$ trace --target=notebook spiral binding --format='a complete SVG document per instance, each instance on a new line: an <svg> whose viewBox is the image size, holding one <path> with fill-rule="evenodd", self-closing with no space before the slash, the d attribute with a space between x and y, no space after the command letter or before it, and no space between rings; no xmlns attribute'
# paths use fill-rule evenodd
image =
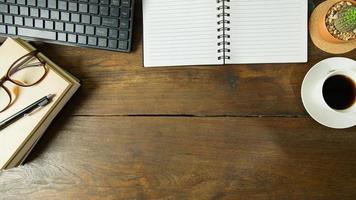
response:
<svg viewBox="0 0 356 200"><path fill-rule="evenodd" d="M217 16L219 19L218 23L217 21L218 27L217 32L219 33L217 37L220 41L217 43L218 47L223 47L218 49L218 53L220 53L223 55L219 56L218 55L218 60L229 60L231 56L227 55L231 50L227 47L231 44L228 40L230 37L229 33L230 29L229 25L231 20L227 19L230 17L230 13L228 11L230 10L230 6L228 5L230 1L231 0L217 0L218 8L217 6L218 14Z"/></svg>

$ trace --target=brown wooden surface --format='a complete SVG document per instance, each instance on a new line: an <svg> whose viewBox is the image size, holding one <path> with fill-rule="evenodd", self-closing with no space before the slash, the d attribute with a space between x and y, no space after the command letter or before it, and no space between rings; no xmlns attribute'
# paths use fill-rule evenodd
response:
<svg viewBox="0 0 356 200"><path fill-rule="evenodd" d="M146 69L142 67L142 21L139 14L136 20L135 51L129 54L37 43L34 44L55 62L82 80L83 86L59 115L26 161L25 165L18 168L0 172L0 199L189 199L321 199L356 199L356 129L336 130L325 128L313 121L304 110L300 98L300 86L305 73L318 61L331 56L315 48L313 44L309 42L309 63L302 64L229 65L225 66ZM341 56L356 58L355 51Z"/></svg>

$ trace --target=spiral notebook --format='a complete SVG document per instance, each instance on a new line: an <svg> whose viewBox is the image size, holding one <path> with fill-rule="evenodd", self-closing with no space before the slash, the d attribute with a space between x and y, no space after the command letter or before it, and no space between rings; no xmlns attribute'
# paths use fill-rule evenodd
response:
<svg viewBox="0 0 356 200"><path fill-rule="evenodd" d="M307 0L209 0L144 0L143 4L144 42L144 67L192 65L209 65L255 63L276 63L307 62Z"/></svg>

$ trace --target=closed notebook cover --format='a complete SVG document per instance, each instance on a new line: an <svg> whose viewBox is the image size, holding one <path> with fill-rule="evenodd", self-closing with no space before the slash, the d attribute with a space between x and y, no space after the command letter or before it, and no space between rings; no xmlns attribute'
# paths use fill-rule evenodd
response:
<svg viewBox="0 0 356 200"><path fill-rule="evenodd" d="M49 67L68 81L72 82L72 86L55 107L47 117L42 123L34 132L31 137L21 149L17 153L5 167L7 169L18 166L24 161L36 144L38 142L53 119L56 116L69 100L80 86L79 80L71 74L61 68L50 60L42 54L37 55L43 60L45 60ZM25 41L18 38L17 37L16 42L20 44L25 48L32 52L35 48Z"/></svg>
<svg viewBox="0 0 356 200"><path fill-rule="evenodd" d="M71 87L72 83L55 70L54 70L49 66L49 71L45 79L36 85L27 88L14 85L10 82L6 82L5 86L18 95L14 96L14 101L10 108L0 114L0 121L5 119L41 98L49 94L55 94L55 96L50 104L31 115L20 119L8 127L0 131L0 169L5 168L8 163L15 157L18 152L27 142L37 130L56 106L62 99ZM12 63L22 56L28 53L30 51L23 47L13 39L9 38L0 47L0 76L4 76Z"/></svg>

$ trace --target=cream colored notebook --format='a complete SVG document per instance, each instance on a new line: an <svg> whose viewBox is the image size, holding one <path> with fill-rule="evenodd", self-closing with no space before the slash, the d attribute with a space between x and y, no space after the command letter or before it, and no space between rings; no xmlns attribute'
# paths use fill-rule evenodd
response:
<svg viewBox="0 0 356 200"><path fill-rule="evenodd" d="M54 118L67 102L73 95L76 91L80 85L79 84L79 80L70 74L65 71L42 54L39 56L48 63L54 71L61 75L65 78L70 82L72 82L73 87L71 87L68 91L63 97L59 104L56 105L56 106L51 113L46 119L39 127L39 128L28 141L21 149L12 160L6 167L7 168L11 168L20 165L26 158L39 140L43 134L45 130L49 125L52 119ZM35 48L33 47L28 43L20 39L15 40L25 48L29 50L35 50Z"/></svg>
<svg viewBox="0 0 356 200"><path fill-rule="evenodd" d="M8 117L46 95L51 94L55 94L56 95L51 103L42 109L30 116L24 117L0 132L0 169L10 168L21 163L42 135L53 119L77 89L79 85L78 81L46 58L42 55L39 55L45 60L47 60L47 65L50 69L48 74L44 80L35 86L28 88L18 87L18 96L13 104L9 109L2 113L0 113L0 121ZM23 41L19 40L18 41L8 38L0 47L0 75L4 75L12 63L18 58L24 55L33 49L30 45ZM16 86L8 82L4 84L11 90L15 90Z"/></svg>

